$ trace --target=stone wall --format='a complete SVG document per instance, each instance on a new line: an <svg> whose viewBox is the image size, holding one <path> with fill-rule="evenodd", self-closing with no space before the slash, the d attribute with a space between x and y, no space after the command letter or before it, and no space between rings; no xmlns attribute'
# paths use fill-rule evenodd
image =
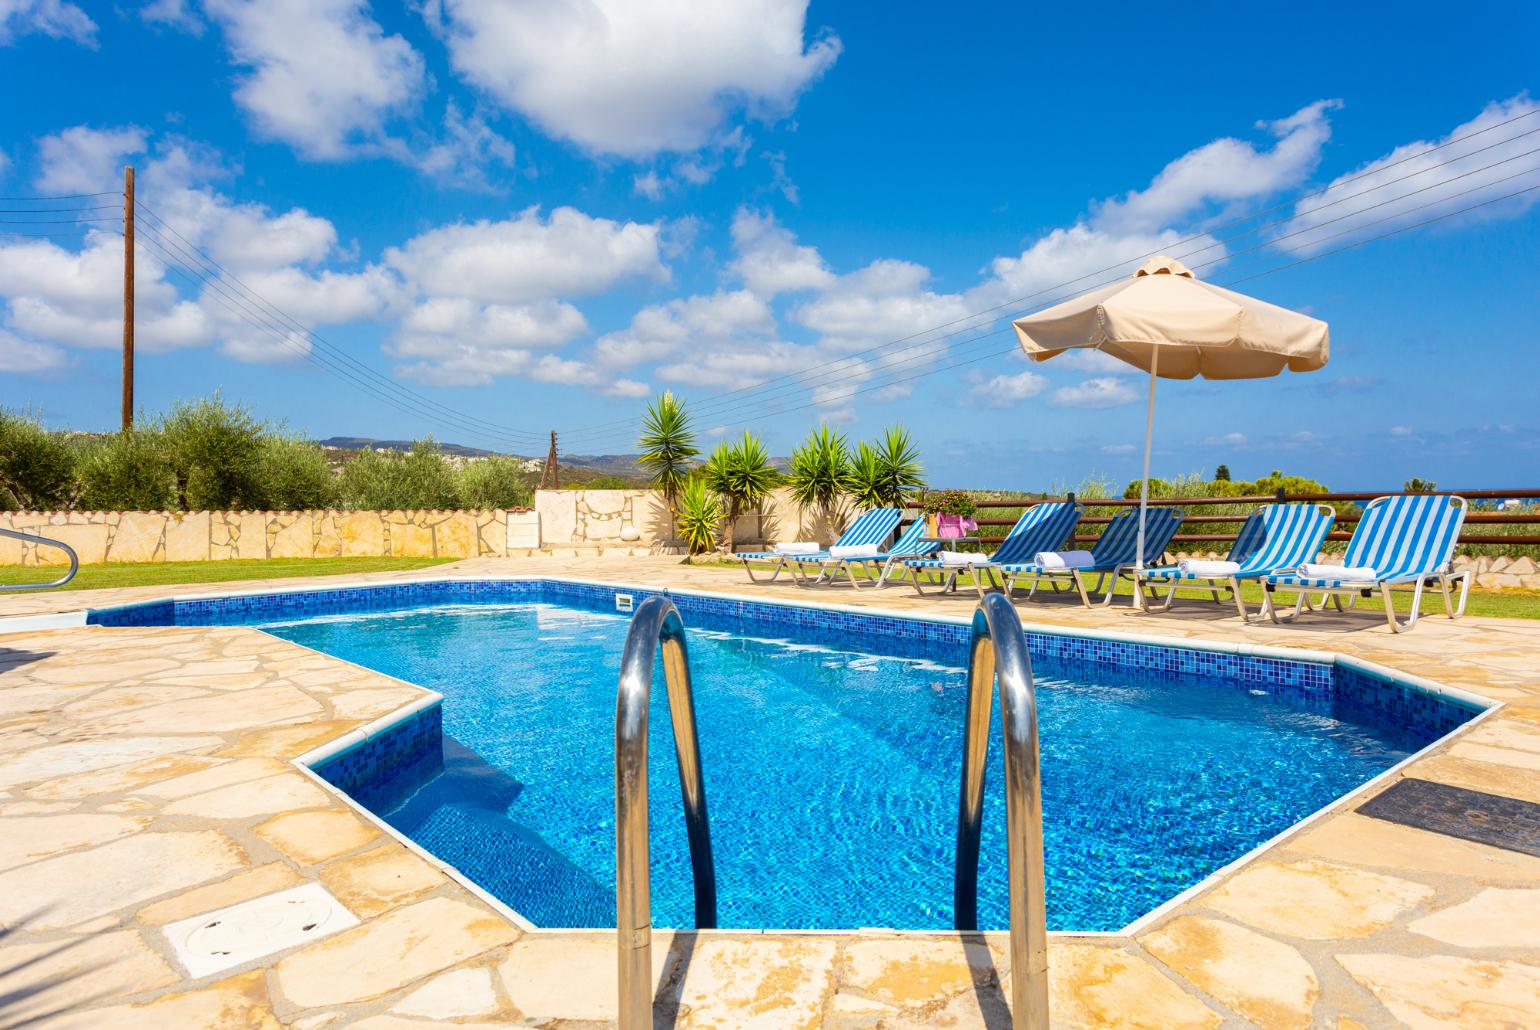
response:
<svg viewBox="0 0 1540 1030"><path fill-rule="evenodd" d="M326 511L276 512L130 512L0 513L0 527L29 531L68 543L84 563L190 561L238 559L389 556L400 557L467 557L507 555L513 547L525 547L537 518L533 512L477 511ZM67 564L63 551L0 536L0 564Z"/></svg>
<svg viewBox="0 0 1540 1030"><path fill-rule="evenodd" d="M535 507L539 517L539 550L561 554L618 553L657 553L682 549L672 543L667 507L660 493L650 490L593 490L567 489L537 491ZM826 543L837 535L817 510L801 508L791 497L788 488L775 489L756 512L745 513L734 525L735 549L758 549L776 541L810 540Z"/></svg>

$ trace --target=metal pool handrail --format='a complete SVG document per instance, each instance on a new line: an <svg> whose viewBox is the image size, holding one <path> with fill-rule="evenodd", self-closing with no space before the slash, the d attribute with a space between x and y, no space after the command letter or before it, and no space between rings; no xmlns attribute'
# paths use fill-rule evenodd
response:
<svg viewBox="0 0 1540 1030"><path fill-rule="evenodd" d="M50 546L63 550L69 558L69 571L59 579L45 583L0 584L0 592L45 589L63 586L72 580L78 572L79 564L78 556L74 549L66 543L37 535L10 529L0 528L0 535L36 544Z"/></svg>
<svg viewBox="0 0 1540 1030"><path fill-rule="evenodd" d="M1045 1030L1049 1026L1045 900L1040 761L1034 684L1026 639L1018 615L1005 594L987 594L974 613L971 638L966 725L958 825L955 880L955 927L960 931L977 931L977 888L986 755L995 679L1000 683L1007 807L1008 879L1010 905L1011 997L1012 1026L1020 1030Z"/></svg>
<svg viewBox="0 0 1540 1030"><path fill-rule="evenodd" d="M683 623L674 603L665 595L655 595L638 604L624 645L616 708L615 753L619 1023L620 1030L652 1030L652 996L649 832L648 823L648 719L656 648L660 646L679 767L695 894L695 925L701 929L717 927L716 885L687 651Z"/></svg>

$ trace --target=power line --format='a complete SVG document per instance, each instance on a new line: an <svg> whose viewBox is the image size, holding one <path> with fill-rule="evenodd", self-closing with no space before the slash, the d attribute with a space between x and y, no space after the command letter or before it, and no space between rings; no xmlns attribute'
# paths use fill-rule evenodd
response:
<svg viewBox="0 0 1540 1030"><path fill-rule="evenodd" d="M1379 241L1496 203L1502 202L1540 189L1540 182L1518 190L1449 211L1306 257L1272 267L1256 273L1219 284L1228 288ZM859 384L849 392L849 398L875 390L889 388L992 358L1001 357L1020 352L1015 344L1009 347L904 377L870 381ZM781 414L824 405L820 402L809 402L801 405L779 409ZM1328 238L1337 238L1368 227L1356 226ZM739 425L757 415L749 415L744 418L727 422L727 426ZM1376 224L1402 217L1409 212L1403 212L1378 220ZM1421 206L1418 210L1447 202L1448 197ZM1465 192L1488 188L1489 183ZM1007 330L1001 330L988 335L999 335ZM1507 178L1514 178L1525 173L1521 172Z"/></svg>
<svg viewBox="0 0 1540 1030"><path fill-rule="evenodd" d="M146 225L141 227L148 235L142 238L160 258L197 288L208 287L203 296L216 302L241 322L275 336L281 344L311 363L348 381L359 389L405 413L446 424L460 431L483 437L491 435L484 430L456 417L448 416L414 405L410 401L384 392L371 382L353 375L349 370L331 362L327 356L302 345L293 338L296 334L277 325L250 307L241 296L230 291L209 273L190 268L184 258L179 258L167 248L167 242L154 227ZM495 436L507 443L514 443L509 438Z"/></svg>
<svg viewBox="0 0 1540 1030"><path fill-rule="evenodd" d="M54 195L32 195L0 196L0 202L26 202L30 201L43 202L63 200L84 199L107 196L123 197L123 192L119 190L94 193L89 193Z"/></svg>
<svg viewBox="0 0 1540 1030"><path fill-rule="evenodd" d="M1480 129L1338 180L1320 189L1280 202L1247 215L1230 219L1154 251L1132 257L1056 285L1044 288L895 340L844 356L844 359L856 358L900 345L960 323L972 321L992 312L1001 310L1121 268L1131 263L1201 239L1221 229L1254 220L1272 212L1298 204L1367 177L1424 157L1435 152L1540 114L1540 109L1533 109ZM1537 127L1482 148L1446 160L1355 195L1359 195L1467 158L1540 130ZM721 393L707 400L731 397L761 390L772 383L787 379L799 378L824 366L822 362L801 370L782 374L760 383ZM612 422L581 428L577 433L619 424Z"/></svg>
<svg viewBox="0 0 1540 1030"><path fill-rule="evenodd" d="M1419 194L1444 187L1452 183L1511 162L1540 152L1539 147L1495 161L1481 167L1446 178L1439 181L1351 211L1269 239L1251 247L1221 255L1208 261L1195 263L1191 266L1196 269L1206 267L1276 245L1281 241L1318 232L1322 227L1360 216L1366 212L1397 203ZM739 397L735 400L730 400L733 394L744 394L748 388L722 395L717 400L708 400L704 406L697 406L696 413L711 416L732 407L774 404L774 399L808 388L817 389L831 385L846 369L832 366L847 365L858 356L850 355L823 363L827 370L817 376L789 383L767 390L761 390L758 398ZM966 346L991 334L960 341L951 336L921 342L908 349L913 353L900 352L890 366L912 365L920 361L942 354L955 347ZM1484 182L1472 188L1437 199L1391 216L1401 217L1408 213L1448 201L1540 169L1528 168L1512 175ZM1175 256L1182 258L1203 252L1255 233L1251 230ZM590 434L612 426L630 425L633 420L618 420L590 428ZM1413 176L1406 176L1353 195L1360 197ZM1355 226L1347 231L1356 231L1386 221L1381 219ZM1000 320L992 319L967 328L965 332L984 327ZM1270 225L1283 225L1295 219L1291 216L1258 228L1266 228ZM1092 289L1112 284L1121 280L1121 276L1096 285ZM580 430L570 434L582 438L584 431ZM1323 239L1337 238L1341 233L1328 236ZM1311 211L1322 210L1330 205L1323 205ZM1453 160L1464 160L1476 152ZM1503 142L1509 142L1520 137L1516 136ZM763 387L770 385L766 383L758 386Z"/></svg>
<svg viewBox="0 0 1540 1030"><path fill-rule="evenodd" d="M144 227L155 233L162 244L184 254L183 265L190 261L197 270L204 273L204 282L220 283L227 296L239 297L248 312L262 315L266 329L286 336L292 332L313 342L319 350L350 367L357 373L373 381L377 387L388 390L428 410L415 413L443 421L453 420L461 430L497 438L520 447L531 445L540 439L537 434L504 426L462 412L408 388L383 375L325 340L262 296L218 263L198 249L163 218L145 205L139 205L158 224ZM167 233L184 242L184 246L168 238ZM259 305L266 313L252 310L251 304Z"/></svg>

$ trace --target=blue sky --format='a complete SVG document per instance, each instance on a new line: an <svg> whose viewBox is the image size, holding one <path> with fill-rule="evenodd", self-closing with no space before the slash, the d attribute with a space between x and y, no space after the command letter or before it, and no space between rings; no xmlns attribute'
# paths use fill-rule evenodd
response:
<svg viewBox="0 0 1540 1030"><path fill-rule="evenodd" d="M1454 487L1532 485L1540 471L1533 326L1540 324L1540 188L1540 113L1534 49L1540 10L1511 4L1379 14L1342 5L1251 13L1234 5L1099 16L1013 5L835 4L299 0L0 1L0 197L0 283L0 401L76 429L112 429L117 419L121 239L111 233L115 198L27 199L118 190L125 161L136 165L140 197L138 402L149 411L213 391L314 435L422 436L536 454L553 427L573 453L629 451L645 400L668 387L691 399L706 438L753 428L784 454L822 418L861 438L898 419L913 428L938 485L1039 488L1096 474L1120 481L1136 475L1144 414L1140 379L1095 357L1028 365L998 322L1127 273L1151 251L1171 251L1207 278L1328 320L1334 349L1325 371L1246 383L1161 382L1153 471L1164 476L1228 463L1238 478L1282 467L1348 490L1393 487L1414 474Z"/></svg>

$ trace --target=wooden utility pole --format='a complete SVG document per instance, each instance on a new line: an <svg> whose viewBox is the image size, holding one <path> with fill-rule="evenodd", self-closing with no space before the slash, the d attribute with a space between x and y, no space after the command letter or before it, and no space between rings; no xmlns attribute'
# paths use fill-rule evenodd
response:
<svg viewBox="0 0 1540 1030"><path fill-rule="evenodd" d="M549 450L542 473L541 489L559 489L559 466L557 452L557 434L553 429L550 433L550 445Z"/></svg>
<svg viewBox="0 0 1540 1030"><path fill-rule="evenodd" d="M135 213L134 170L133 166L125 166L124 173L125 204L123 233L124 237L123 334L122 369L122 401L121 420L122 430L127 433L132 427L134 403L134 363L135 283L134 279Z"/></svg>

